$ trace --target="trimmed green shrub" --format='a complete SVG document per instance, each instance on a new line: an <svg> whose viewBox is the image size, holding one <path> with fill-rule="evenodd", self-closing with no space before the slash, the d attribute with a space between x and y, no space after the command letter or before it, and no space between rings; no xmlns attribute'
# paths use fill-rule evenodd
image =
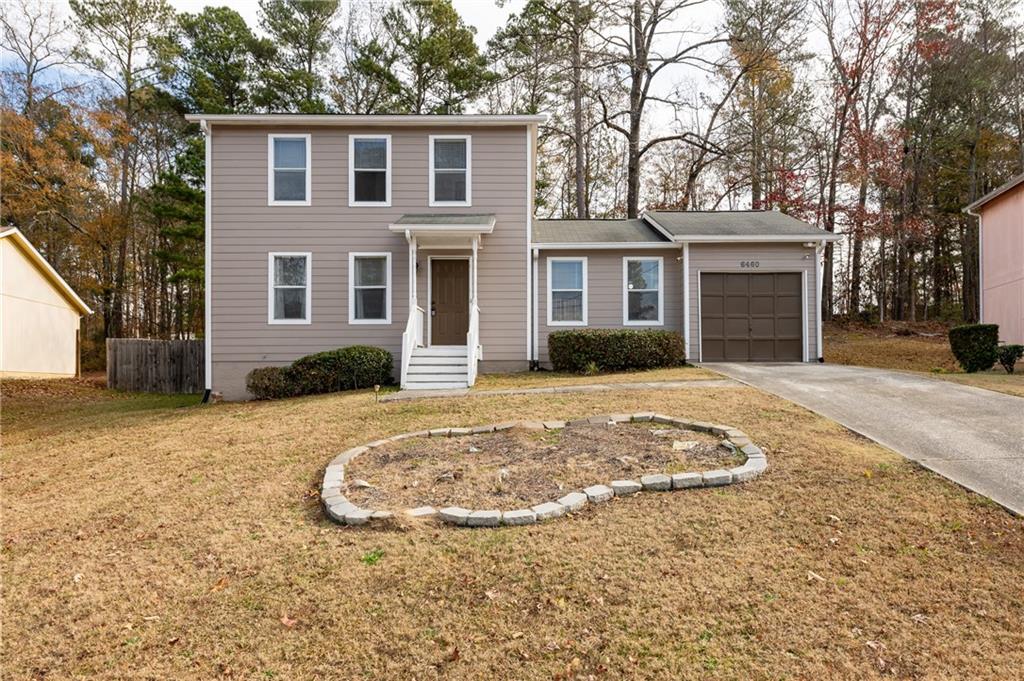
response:
<svg viewBox="0 0 1024 681"><path fill-rule="evenodd" d="M288 375L288 367L274 367L255 368L247 375L246 384L248 391L258 399L278 399L290 397L296 394Z"/></svg>
<svg viewBox="0 0 1024 681"><path fill-rule="evenodd" d="M548 351L554 370L581 373L593 370L594 366L604 372L648 369L681 365L685 363L685 354L683 338L678 332L664 330L632 329L578 329L554 331L548 335Z"/></svg>
<svg viewBox="0 0 1024 681"><path fill-rule="evenodd" d="M1017 361L1024 357L1024 345L1015 344L1001 345L997 349L997 358L1000 364L1008 374L1013 374L1015 365Z"/></svg>
<svg viewBox="0 0 1024 681"><path fill-rule="evenodd" d="M313 354L300 358L287 367L269 367L252 370L247 378L247 388L258 399L274 399L301 395L327 393L390 384L392 380L393 360L391 353L373 346L358 345Z"/></svg>
<svg viewBox="0 0 1024 681"><path fill-rule="evenodd" d="M971 373L990 369L995 363L997 358L996 352L998 345L998 325L992 324L969 324L952 328L949 332L949 342L953 354L964 371Z"/></svg>

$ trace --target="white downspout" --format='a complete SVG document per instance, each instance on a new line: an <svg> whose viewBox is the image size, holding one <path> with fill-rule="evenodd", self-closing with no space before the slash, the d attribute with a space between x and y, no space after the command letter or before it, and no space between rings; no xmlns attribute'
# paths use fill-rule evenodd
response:
<svg viewBox="0 0 1024 681"><path fill-rule="evenodd" d="M539 249L533 248L531 252L532 266L532 277L531 300L532 316L534 320L533 331L532 335L531 360L535 363L539 362L539 317L538 302L539 262Z"/></svg>
<svg viewBox="0 0 1024 681"><path fill-rule="evenodd" d="M200 127L204 135L205 151L205 170L204 187L205 191L204 224L204 363L205 385L204 401L208 400L213 389L212 374L212 124L203 118L200 122Z"/></svg>
<svg viewBox="0 0 1024 681"><path fill-rule="evenodd" d="M683 266L682 270L683 282L683 304L684 318L683 322L684 348L685 357L688 362L692 359L690 349L691 344L690 341L691 336L690 325L690 275L689 258L690 246L689 242L682 243L682 252Z"/></svg>
<svg viewBox="0 0 1024 681"><path fill-rule="evenodd" d="M815 250L816 256L816 296L815 300L816 332L816 354L820 363L824 363L822 323L821 302L823 287L823 256L825 248L825 241L821 241Z"/></svg>

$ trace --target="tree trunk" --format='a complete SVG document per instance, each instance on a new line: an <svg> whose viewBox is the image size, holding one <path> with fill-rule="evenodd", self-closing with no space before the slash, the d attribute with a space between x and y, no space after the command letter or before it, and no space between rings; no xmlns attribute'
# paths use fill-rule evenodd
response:
<svg viewBox="0 0 1024 681"><path fill-rule="evenodd" d="M579 1L572 3L573 21L572 27L573 43L572 68L572 95L573 105L575 184L575 213L577 219L584 219L587 213L585 164L584 151L584 126L582 80L583 76L582 53L582 15Z"/></svg>
<svg viewBox="0 0 1024 681"><path fill-rule="evenodd" d="M857 215L851 252L851 274L849 296L849 314L854 315L860 311L860 297L862 278L862 258L864 235L864 216L866 208L868 185L867 173L862 171L858 195Z"/></svg>

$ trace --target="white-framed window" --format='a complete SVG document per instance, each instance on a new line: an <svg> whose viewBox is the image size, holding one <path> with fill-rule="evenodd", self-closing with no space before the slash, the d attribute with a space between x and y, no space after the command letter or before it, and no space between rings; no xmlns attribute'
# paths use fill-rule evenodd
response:
<svg viewBox="0 0 1024 681"><path fill-rule="evenodd" d="M391 255L388 251L374 253L349 253L349 324L391 324Z"/></svg>
<svg viewBox="0 0 1024 681"><path fill-rule="evenodd" d="M548 313L547 317L549 326L587 326L587 257L548 257L547 262L548 304Z"/></svg>
<svg viewBox="0 0 1024 681"><path fill-rule="evenodd" d="M471 161L472 155L470 135L430 135L429 140L429 206L472 206L471 189L472 179Z"/></svg>
<svg viewBox="0 0 1024 681"><path fill-rule="evenodd" d="M391 203L391 135L349 135L349 184L348 193L350 206L368 206L389 207Z"/></svg>
<svg viewBox="0 0 1024 681"><path fill-rule="evenodd" d="M311 136L307 134L269 134L268 139L268 205L275 206L300 205L311 206Z"/></svg>
<svg viewBox="0 0 1024 681"><path fill-rule="evenodd" d="M268 324L311 324L311 252L270 252L268 256Z"/></svg>
<svg viewBox="0 0 1024 681"><path fill-rule="evenodd" d="M658 326L663 324L663 306L664 302L663 289L663 257L623 257L623 324L629 326Z"/></svg>

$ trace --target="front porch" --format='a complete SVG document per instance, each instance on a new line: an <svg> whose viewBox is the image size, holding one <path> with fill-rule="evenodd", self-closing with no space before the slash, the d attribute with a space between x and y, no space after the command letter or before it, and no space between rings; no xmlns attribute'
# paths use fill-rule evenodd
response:
<svg viewBox="0 0 1024 681"><path fill-rule="evenodd" d="M413 390L446 390L472 387L476 380L478 364L482 357L480 338L480 311L477 294L478 255L483 235L492 233L496 221L493 215L447 215L425 214L404 216L388 227L391 231L405 235L409 250L409 317L402 337L401 388ZM420 262L425 256L426 272L420 272Z"/></svg>

